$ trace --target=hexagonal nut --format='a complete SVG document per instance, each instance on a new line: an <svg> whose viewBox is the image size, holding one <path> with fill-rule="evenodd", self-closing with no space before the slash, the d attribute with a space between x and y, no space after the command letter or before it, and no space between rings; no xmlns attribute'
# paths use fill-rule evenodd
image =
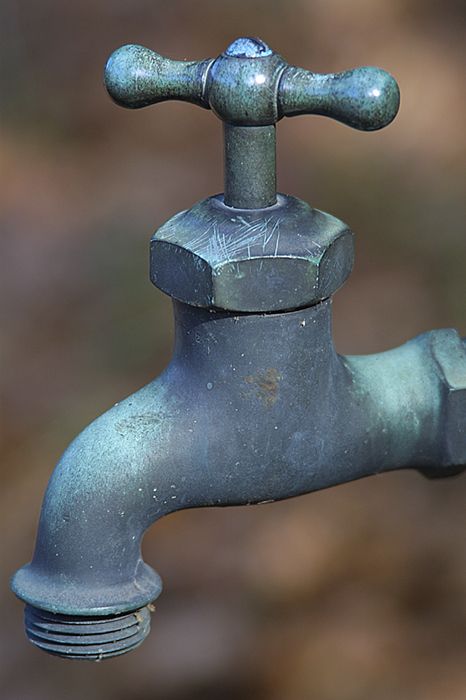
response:
<svg viewBox="0 0 466 700"><path fill-rule="evenodd" d="M174 216L155 233L151 241L151 280L160 289L176 299L195 306L243 312L270 312L290 310L311 305L331 296L344 282L352 270L354 255L352 233L344 223L290 196L278 195L276 205L260 210L243 210L227 207L220 195L202 201L190 209Z"/></svg>
<svg viewBox="0 0 466 700"><path fill-rule="evenodd" d="M466 468L466 340L462 340L456 330L446 329L433 332L431 339L432 355L436 363L443 387L443 409L441 419L443 423L443 458L442 463L446 466L458 467L451 472L456 473Z"/></svg>

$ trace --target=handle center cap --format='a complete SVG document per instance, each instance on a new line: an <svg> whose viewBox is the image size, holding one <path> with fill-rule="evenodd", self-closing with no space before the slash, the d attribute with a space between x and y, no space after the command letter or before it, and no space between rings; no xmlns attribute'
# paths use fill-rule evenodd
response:
<svg viewBox="0 0 466 700"><path fill-rule="evenodd" d="M232 42L225 51L224 54L228 56L248 58L258 58L271 55L273 52L267 44L258 38L245 37L241 37Z"/></svg>

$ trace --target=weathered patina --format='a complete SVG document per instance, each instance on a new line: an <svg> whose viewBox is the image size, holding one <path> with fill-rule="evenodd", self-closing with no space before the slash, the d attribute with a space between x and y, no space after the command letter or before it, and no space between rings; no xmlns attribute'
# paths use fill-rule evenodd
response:
<svg viewBox="0 0 466 700"><path fill-rule="evenodd" d="M226 124L226 194L209 198L172 218L155 233L151 243L151 277L155 284L174 298L176 338L173 359L161 376L96 419L68 446L51 478L43 504L34 558L13 578L13 591L27 603L25 621L29 640L44 650L63 657L99 660L133 650L148 635L151 604L162 591L160 576L141 559L141 540L148 527L166 514L186 508L261 503L292 497L385 471L414 468L431 477L449 476L466 468L466 342L453 330L433 330L387 352L363 356L340 356L334 348L331 325L331 296L350 274L353 260L353 236L345 224L294 198L275 192L275 122L283 116L304 113L324 114L366 131L383 127L396 115L399 97L395 80L379 69L367 68L324 77L289 65L257 38L236 40L218 59L196 62L173 62L139 46L126 46L111 55L106 72L107 87L115 100L127 107L141 107L166 99L183 99L213 110Z"/></svg>

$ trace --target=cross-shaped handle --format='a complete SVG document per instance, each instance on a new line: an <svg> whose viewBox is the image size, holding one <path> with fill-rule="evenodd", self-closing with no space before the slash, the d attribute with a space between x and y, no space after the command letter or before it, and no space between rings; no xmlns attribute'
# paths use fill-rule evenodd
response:
<svg viewBox="0 0 466 700"><path fill-rule="evenodd" d="M108 92L117 103L127 108L137 108L172 99L187 101L212 110L225 123L226 176L225 201L232 206L255 208L275 204L275 137L274 126L282 117L303 114L316 114L330 117L357 129L368 131L381 129L393 120L399 108L399 88L393 77L379 68L365 67L339 73L322 75L288 64L259 39L241 38L234 41L219 58L200 61L177 61L165 58L142 46L128 45L119 48L110 57L105 68L105 82Z"/></svg>

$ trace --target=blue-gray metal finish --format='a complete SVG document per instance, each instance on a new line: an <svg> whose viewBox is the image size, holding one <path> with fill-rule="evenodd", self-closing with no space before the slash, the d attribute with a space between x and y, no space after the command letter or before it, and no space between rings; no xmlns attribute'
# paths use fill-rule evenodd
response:
<svg viewBox="0 0 466 700"><path fill-rule="evenodd" d="M282 117L303 114L325 115L360 130L370 131L382 128L393 120L399 108L399 88L393 77L379 68L363 67L340 73L323 75L290 65L258 38L236 39L218 58L199 61L176 61L165 58L142 46L126 45L115 51L108 60L105 72L106 86L113 99L124 107L137 108L172 99L187 101L212 110L225 124L225 203L231 207L253 209L269 206L275 202L275 125Z"/></svg>
<svg viewBox="0 0 466 700"><path fill-rule="evenodd" d="M466 343L451 329L430 331L387 353L342 357L334 349L331 327L331 295L350 273L353 257L352 234L344 224L296 199L279 194L271 206L233 208L219 194L174 217L157 231L152 240L152 276L155 283L174 297L176 338L173 359L162 375L94 421L68 447L52 475L44 501L33 560L14 575L12 588L26 604L25 626L30 640L44 650L63 657L101 660L136 648L148 634L151 604L162 591L160 576L141 559L141 539L149 526L168 513L187 508L262 503L296 496L381 472L399 469L416 469L430 477L452 476L466 468ZM166 60L155 57L138 47L125 47L110 59L110 74L120 86L120 101L134 107L174 96L207 105L198 83L205 71L215 74L213 61L168 66L171 83L163 72ZM275 56L260 40L240 39L232 44L220 60L275 60ZM303 82L311 79L295 69L298 89L291 100L292 87L283 93L290 110L303 110ZM341 106L338 89L326 106L334 116L343 110L346 122L354 124L357 105ZM119 61L139 60L131 81L121 78ZM361 102L361 123L367 124L367 108ZM382 124L386 116L370 117L370 125ZM231 128L267 128L271 125L240 125Z"/></svg>
<svg viewBox="0 0 466 700"><path fill-rule="evenodd" d="M352 269L354 256L352 231L337 218L313 208L297 198L279 194L275 205L260 210L234 209L226 206L221 195L209 198L176 215L158 229L152 238L150 269L152 282L164 292L181 301L197 306L247 312L267 312L295 309L327 298L344 284Z"/></svg>
<svg viewBox="0 0 466 700"><path fill-rule="evenodd" d="M225 192L219 197L207 200L186 213L176 216L156 233L152 241L151 280L171 297L196 305L245 312L286 310L313 304L333 294L342 284L351 270L353 259L351 233L346 225L276 191L276 124L282 117L300 114L318 114L328 116L365 131L380 129L394 119L399 105L399 88L393 77L379 68L367 67L336 74L320 75L288 64L259 39L242 38L235 41L217 58L197 62L173 61L140 46L124 46L113 53L106 66L105 79L108 92L118 104L134 109L169 99L182 99L211 109L224 123Z"/></svg>

